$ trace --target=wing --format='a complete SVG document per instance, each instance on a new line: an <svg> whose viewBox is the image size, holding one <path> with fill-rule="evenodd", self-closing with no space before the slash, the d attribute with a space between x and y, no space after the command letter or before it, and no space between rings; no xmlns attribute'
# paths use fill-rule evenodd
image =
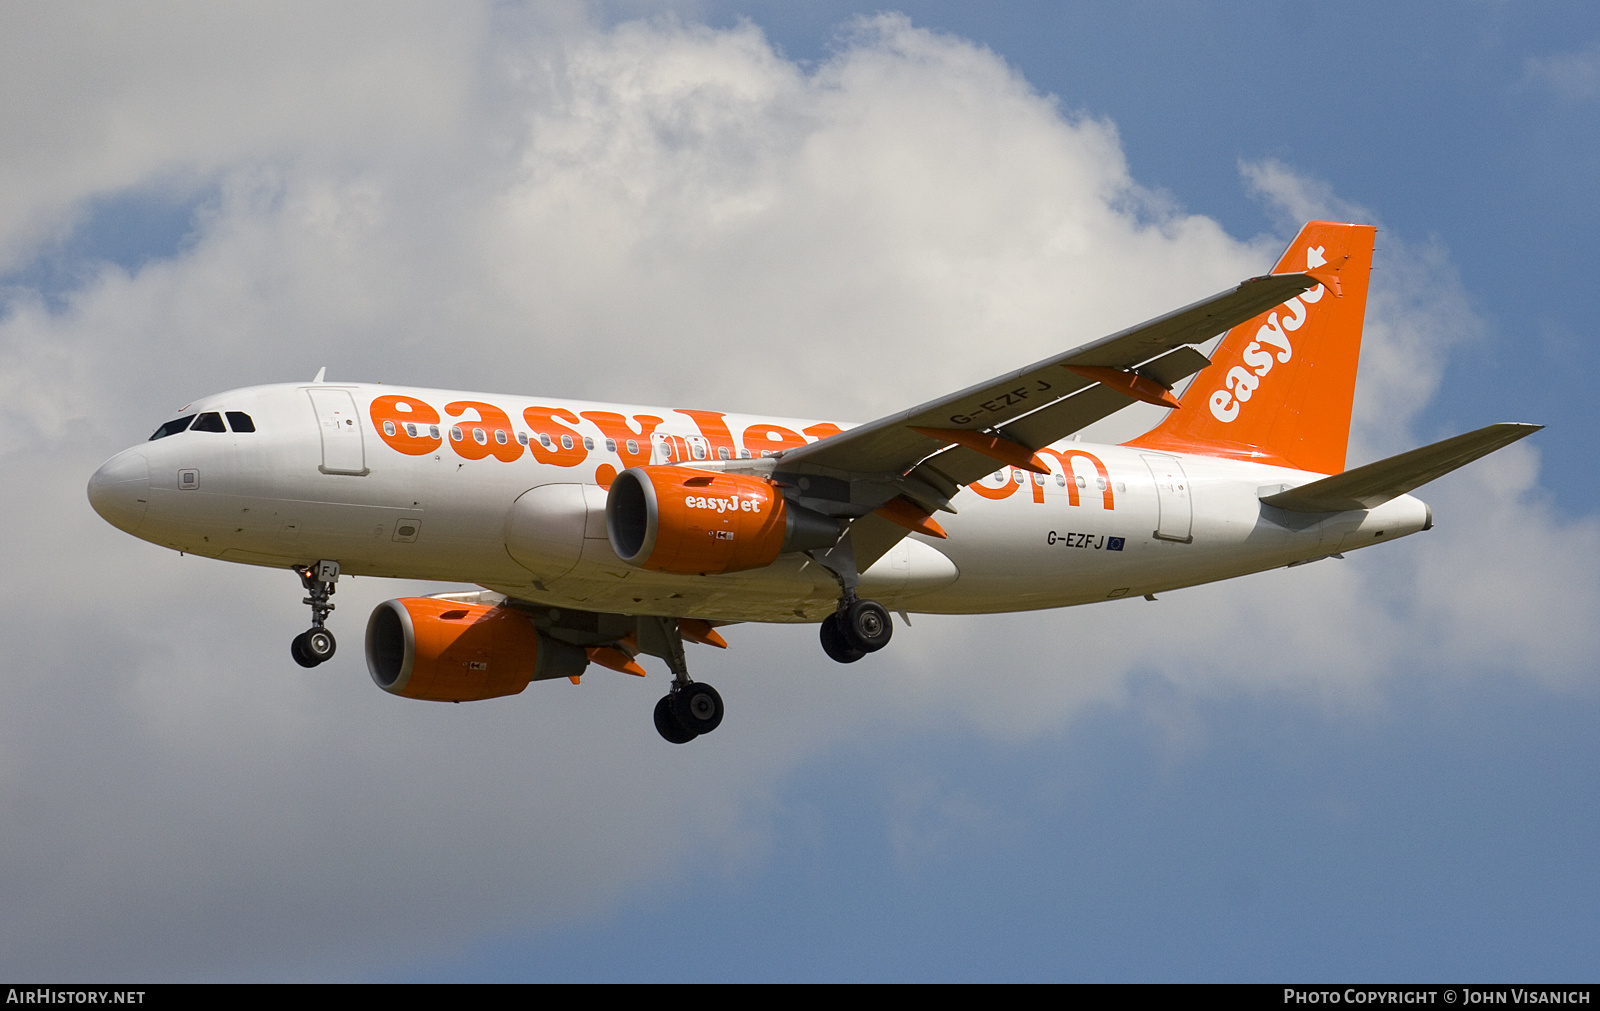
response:
<svg viewBox="0 0 1600 1011"><path fill-rule="evenodd" d="M941 509L951 512L949 501L961 487L995 471L997 463L1042 470L1033 453L1138 400L1177 406L1169 391L1174 383L1201 370L1209 361L1193 347L1322 283L1308 274L1274 274L1248 279L1234 288L1126 330L961 391L781 454L773 474L797 503L833 516L856 518L851 530L856 564L863 569L906 534L908 528L937 534L924 518Z"/></svg>

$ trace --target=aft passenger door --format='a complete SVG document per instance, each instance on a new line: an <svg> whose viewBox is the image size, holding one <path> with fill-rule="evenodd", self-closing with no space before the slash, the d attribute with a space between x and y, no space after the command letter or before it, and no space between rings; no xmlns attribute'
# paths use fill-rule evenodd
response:
<svg viewBox="0 0 1600 1011"><path fill-rule="evenodd" d="M1192 541L1192 503L1188 480L1180 462L1174 457L1151 455L1142 455L1155 480L1158 503L1158 523L1153 535L1157 538L1187 543Z"/></svg>

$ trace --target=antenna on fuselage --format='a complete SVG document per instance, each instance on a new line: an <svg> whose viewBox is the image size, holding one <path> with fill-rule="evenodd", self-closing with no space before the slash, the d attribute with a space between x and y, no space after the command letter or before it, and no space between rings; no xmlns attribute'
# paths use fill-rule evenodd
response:
<svg viewBox="0 0 1600 1011"><path fill-rule="evenodd" d="M314 383L323 383L326 371L326 366L322 366L318 371L312 381Z"/></svg>

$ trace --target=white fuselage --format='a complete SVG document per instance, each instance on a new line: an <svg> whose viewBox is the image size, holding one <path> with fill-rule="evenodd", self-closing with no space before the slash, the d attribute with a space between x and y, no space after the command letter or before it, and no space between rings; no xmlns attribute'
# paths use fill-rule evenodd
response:
<svg viewBox="0 0 1600 1011"><path fill-rule="evenodd" d="M205 398L182 413L237 412L251 417L255 432L189 430L132 447L107 462L91 481L90 496L100 513L127 532L175 550L246 563L288 567L333 558L346 573L475 583L523 600L593 611L684 616L731 621L818 621L834 610L840 589L832 574L800 554L784 555L767 568L720 575L676 575L633 568L616 558L605 535L603 483L628 466L668 460L709 467L839 430L816 422L361 384L256 386ZM860 592L892 609L938 613L976 613L1048 608L1139 595L1236 576L1390 540L1428 527L1427 507L1405 495L1372 510L1327 514L1288 513L1263 504L1259 497L1324 476L1247 462L1067 441L1039 453L1052 472L1041 477L1006 467L954 497L955 514L936 514L947 540L913 533L863 573ZM440 420L408 436L403 423L387 432L372 407L380 397L431 407ZM639 449L627 460L619 420Z"/></svg>

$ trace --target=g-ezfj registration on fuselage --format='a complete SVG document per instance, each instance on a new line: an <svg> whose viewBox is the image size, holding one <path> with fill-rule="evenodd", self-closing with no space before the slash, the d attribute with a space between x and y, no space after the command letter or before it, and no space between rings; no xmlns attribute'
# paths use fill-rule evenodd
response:
<svg viewBox="0 0 1600 1011"><path fill-rule="evenodd" d="M717 628L739 622L820 622L821 645L832 659L849 664L889 644L893 612L976 613L1049 608L1136 596L1313 560L1429 529L1433 518L1412 489L1537 430L1538 425L1498 424L1346 472L1344 467L1375 229L1364 225L1310 222L1270 273L1136 327L902 413L863 425L322 381L241 389L198 400L144 443L112 457L89 481L90 503L111 524L175 551L295 570L308 592L312 626L291 642L292 658L310 668L334 655L330 598L340 573L470 582L485 590L385 601L366 623L367 667L380 688L408 698L464 702L520 693L531 681L580 677L592 664L643 676L640 654L665 659L674 681L654 712L658 732L677 744L716 729L724 712L718 692L689 676L684 641L727 646ZM1070 442L1072 434L1138 400L1170 409L1157 428L1121 446ZM1227 331L1210 359L1196 347ZM1198 372L1181 401L1170 391Z"/></svg>

